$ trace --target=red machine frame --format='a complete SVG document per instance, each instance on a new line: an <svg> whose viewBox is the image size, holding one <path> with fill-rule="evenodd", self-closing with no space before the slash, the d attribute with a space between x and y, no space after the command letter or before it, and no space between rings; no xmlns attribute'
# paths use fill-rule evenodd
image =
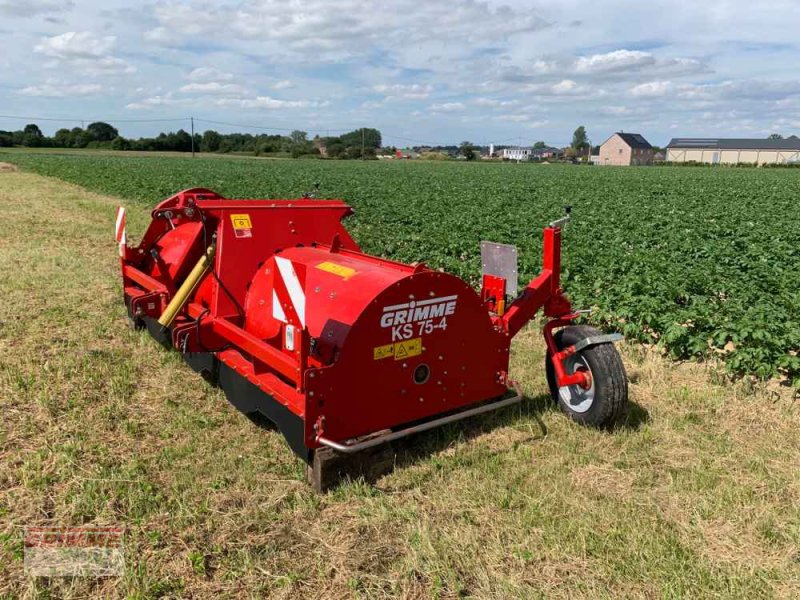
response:
<svg viewBox="0 0 800 600"><path fill-rule="evenodd" d="M232 403L246 412L259 411L278 424L294 451L309 462L314 451L325 445L341 452L352 452L461 418L520 401L521 395L503 399L503 393L515 385L508 379L507 366L511 339L541 310L549 319L542 330L559 386L578 385L588 390L592 376L586 369L567 374L563 361L576 352L574 345L559 351L552 332L578 318L560 286L562 219L543 229L543 269L510 304L506 305L506 280L485 274L480 295L454 276L433 272L423 264L409 265L365 255L339 222L353 210L341 200L229 200L205 188L192 188L164 200L152 211L152 222L136 248L125 244L124 212L117 224L125 298L129 316L137 326L144 326L166 346L178 349L193 368L222 386ZM331 379L330 368L337 358L326 357L319 347L321 335L314 337L299 311L284 303L283 347L259 337L259 313L243 301L259 285L252 275L265 270L278 257L291 257L300 277L306 277L304 261L321 253L331 258L330 274L311 272L314 277L342 276L349 264L368 270L374 268L386 290L414 277L458 294L475 327L474 357L460 356L463 371L488 372L494 376L462 386L459 400L453 390L447 393L448 403L424 413L398 412L388 405L380 409L396 420L379 430L368 430L382 420L368 416L363 402L347 418L361 424L326 421L321 396L331 391L319 383L326 376L339 385L348 377ZM365 314L387 291L375 297L352 288L353 300ZM256 255L242 240L252 238L256 230L271 246ZM317 295L318 311L326 310L334 299ZM164 327L164 315L174 310L174 318ZM251 227L236 227L236 217L248 216L238 224Z"/></svg>

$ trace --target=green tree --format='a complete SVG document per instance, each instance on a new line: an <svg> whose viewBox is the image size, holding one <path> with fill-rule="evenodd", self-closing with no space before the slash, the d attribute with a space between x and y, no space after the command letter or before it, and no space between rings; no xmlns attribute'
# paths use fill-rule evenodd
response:
<svg viewBox="0 0 800 600"><path fill-rule="evenodd" d="M22 132L21 145L29 147L36 147L41 146L44 140L44 136L39 127L35 124L30 123L25 126Z"/></svg>
<svg viewBox="0 0 800 600"><path fill-rule="evenodd" d="M547 144L543 141L538 141L534 143L533 148L533 149L537 150L541 150L547 148Z"/></svg>
<svg viewBox="0 0 800 600"><path fill-rule="evenodd" d="M109 124L104 122L94 122L89 124L86 130L92 141L98 141L102 142L114 140L119 134L118 130Z"/></svg>
<svg viewBox="0 0 800 600"><path fill-rule="evenodd" d="M123 137L117 135L111 142L111 148L114 150L131 150L131 145L129 141Z"/></svg>
<svg viewBox="0 0 800 600"><path fill-rule="evenodd" d="M200 150L203 152L218 152L222 140L222 136L217 132L213 130L207 130L202 135L200 146Z"/></svg>
<svg viewBox="0 0 800 600"><path fill-rule="evenodd" d="M459 154L463 156L466 160L471 161L476 159L476 155L474 146L470 141L465 141L460 144L459 149Z"/></svg>
<svg viewBox="0 0 800 600"><path fill-rule="evenodd" d="M63 128L56 131L53 138L53 142L56 147L60 147L67 148L71 147L72 139L72 135L70 130L66 128Z"/></svg>
<svg viewBox="0 0 800 600"><path fill-rule="evenodd" d="M89 134L80 127L76 127L71 130L70 142L70 146L74 148L85 148L91 140Z"/></svg>
<svg viewBox="0 0 800 600"><path fill-rule="evenodd" d="M325 142L327 156L331 158L342 158L346 153L346 147L340 138L336 137L330 137L328 138L324 138L324 144Z"/></svg>
<svg viewBox="0 0 800 600"><path fill-rule="evenodd" d="M590 143L586 131L585 127L581 125L574 131L571 147L578 156L586 150L586 149L590 147Z"/></svg>
<svg viewBox="0 0 800 600"><path fill-rule="evenodd" d="M782 140L783 138L784 137L780 134L777 133L773 133L769 135L767 139L774 140Z"/></svg>
<svg viewBox="0 0 800 600"><path fill-rule="evenodd" d="M307 142L307 132L298 130L293 130L290 135L290 140L293 145L298 145L303 144Z"/></svg>
<svg viewBox="0 0 800 600"><path fill-rule="evenodd" d="M382 138L379 130L372 128L360 128L340 136L341 141L348 147L355 147L359 149L362 147L367 148L378 149L382 144Z"/></svg>
<svg viewBox="0 0 800 600"><path fill-rule="evenodd" d="M170 141L173 147L169 149L186 152L191 151L192 143L192 139L189 133L182 129L180 129L169 137L175 136Z"/></svg>

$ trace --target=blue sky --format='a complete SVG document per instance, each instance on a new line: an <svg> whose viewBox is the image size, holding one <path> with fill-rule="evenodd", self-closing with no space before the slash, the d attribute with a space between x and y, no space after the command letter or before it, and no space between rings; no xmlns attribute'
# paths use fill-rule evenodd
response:
<svg viewBox="0 0 800 600"><path fill-rule="evenodd" d="M198 118L197 128L230 131L244 128L207 123L213 121L325 134L361 126L378 126L388 144L500 143L568 143L575 126L584 124L593 142L600 143L616 130L639 132L659 146L674 136L764 137L772 132L800 134L799 3L795 0L605 1L384 0L378 3L359 0L256 0L217 2L162 0L155 2L27 0L0 0L0 114L67 119L39 123L46 132L98 119L113 121L124 135L137 136L188 126L188 116ZM25 122L0 117L0 129L19 129Z"/></svg>

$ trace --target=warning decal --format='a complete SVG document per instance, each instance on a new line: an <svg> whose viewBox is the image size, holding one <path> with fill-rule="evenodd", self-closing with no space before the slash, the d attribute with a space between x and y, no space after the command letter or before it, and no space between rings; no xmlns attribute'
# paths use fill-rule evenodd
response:
<svg viewBox="0 0 800 600"><path fill-rule="evenodd" d="M393 356L395 360L401 360L420 355L422 352L422 338L415 338L391 344L375 347L373 351L374 360L379 360Z"/></svg>
<svg viewBox="0 0 800 600"><path fill-rule="evenodd" d="M346 279L353 276L358 272L354 269L333 262L328 261L316 264L316 268L339 276Z"/></svg>
<svg viewBox="0 0 800 600"><path fill-rule="evenodd" d="M413 339L407 340L400 342L394 343L394 356L395 360L399 360L419 355L422 353L422 338L415 338Z"/></svg>
<svg viewBox="0 0 800 600"><path fill-rule="evenodd" d="M252 223L249 214L231 214L231 219L235 235L238 238L252 238Z"/></svg>
<svg viewBox="0 0 800 600"><path fill-rule="evenodd" d="M378 360L389 357L393 356L394 352L394 344L389 344L387 345L375 347L373 352L374 360Z"/></svg>

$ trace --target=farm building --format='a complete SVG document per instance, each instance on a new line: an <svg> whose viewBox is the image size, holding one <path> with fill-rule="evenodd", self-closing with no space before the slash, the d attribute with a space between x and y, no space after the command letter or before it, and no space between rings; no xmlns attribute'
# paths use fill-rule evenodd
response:
<svg viewBox="0 0 800 600"><path fill-rule="evenodd" d="M502 159L507 160L526 161L531 160L533 153L533 149L530 147L519 147L508 148L504 148L501 155Z"/></svg>
<svg viewBox="0 0 800 600"><path fill-rule="evenodd" d="M601 145L596 164L618 166L643 165L652 164L654 151L652 147L642 135L634 133L617 132L608 139Z"/></svg>
<svg viewBox="0 0 800 600"><path fill-rule="evenodd" d="M532 151L532 157L537 160L557 159L560 158L563 153L560 149L553 147L546 147L542 148L537 148Z"/></svg>
<svg viewBox="0 0 800 600"><path fill-rule="evenodd" d="M537 148L517 146L515 147L502 149L501 154L502 159L507 160L525 161L555 159L560 158L562 152L560 149L552 147Z"/></svg>
<svg viewBox="0 0 800 600"><path fill-rule="evenodd" d="M800 162L800 138L793 136L787 139L708 138L673 138L667 146L667 162L691 162L715 164L736 164L740 163L765 164L795 163Z"/></svg>

